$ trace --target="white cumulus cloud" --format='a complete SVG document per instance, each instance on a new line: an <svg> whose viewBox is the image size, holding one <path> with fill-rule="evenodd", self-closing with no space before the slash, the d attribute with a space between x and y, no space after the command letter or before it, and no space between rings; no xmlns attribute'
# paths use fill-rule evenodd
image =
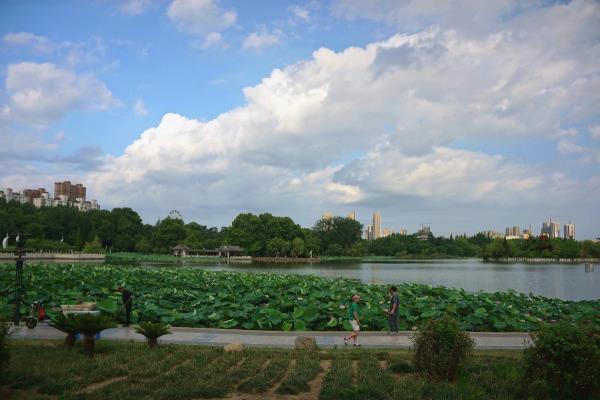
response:
<svg viewBox="0 0 600 400"><path fill-rule="evenodd" d="M491 140L557 140L563 151L571 152L585 146L570 140L576 136L573 126L600 126L597 105L600 99L600 47L596 45L600 39L600 4L579 0L568 4L556 4L509 18L504 29L477 35L439 26L420 30L413 34L395 34L389 39L339 51L322 48L315 51L310 59L274 71L255 85L244 89L245 104L206 121L167 113L158 125L148 129L119 156L109 159L105 167L87 178L108 203L138 205L149 212L176 207L189 214L199 207L227 218L246 209L298 214L301 221L310 221L327 209L338 207L379 207L391 213L399 203L406 210L441 201L446 209L465 204L469 212L486 205L495 212L505 205L539 212L539 202L549 199L558 206L570 204L574 195L592 204L600 192L600 180L572 177L556 169L557 165L537 165L482 151L459 149L460 143L486 144ZM194 195L181 196L181 188Z"/></svg>
<svg viewBox="0 0 600 400"><path fill-rule="evenodd" d="M45 124L75 110L106 110L119 104L105 84L99 81L93 75L78 75L70 70L62 69L51 63L41 63L24 62L8 65L5 85L8 96L8 103L3 106L3 115L7 118L33 124Z"/></svg>
<svg viewBox="0 0 600 400"><path fill-rule="evenodd" d="M220 36L220 32L234 25L237 19L237 14L235 10L222 9L218 0L174 0L169 6L167 10L167 15L176 26L179 31L205 38L202 47L207 48L222 41L222 36Z"/></svg>
<svg viewBox="0 0 600 400"><path fill-rule="evenodd" d="M258 30L254 32L247 36L243 42L242 49L261 49L265 47L276 45L280 42L281 31L277 30L270 32L264 26L260 26Z"/></svg>

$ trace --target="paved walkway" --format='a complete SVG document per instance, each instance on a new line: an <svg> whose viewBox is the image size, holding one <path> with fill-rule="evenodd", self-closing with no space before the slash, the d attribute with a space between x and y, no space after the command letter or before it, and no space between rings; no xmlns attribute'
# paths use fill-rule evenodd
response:
<svg viewBox="0 0 600 400"><path fill-rule="evenodd" d="M301 332L259 331L226 329L192 328L172 328L172 334L161 337L160 342L165 343L207 345L220 346L234 342L240 342L246 346L259 347L272 347L293 348L295 339L299 336L315 337L318 346L324 347L343 346L343 337L348 332ZM525 333L493 333L487 332L481 333L475 332L470 334L475 339L476 349L522 349L529 344L529 335ZM409 336L412 332L402 332L398 335L389 335L383 332L361 332L359 342L365 348L406 348L411 347ZM12 337L16 339L63 339L66 335L44 323L40 323L35 329L28 329L23 325L12 328L13 332ZM101 333L101 339L111 340L136 341L144 341L144 337L136 333L133 327L119 327L106 330Z"/></svg>

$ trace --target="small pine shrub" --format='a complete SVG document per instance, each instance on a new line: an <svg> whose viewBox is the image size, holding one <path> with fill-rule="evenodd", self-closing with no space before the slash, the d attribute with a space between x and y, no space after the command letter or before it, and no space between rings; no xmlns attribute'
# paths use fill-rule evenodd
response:
<svg viewBox="0 0 600 400"><path fill-rule="evenodd" d="M521 387L524 397L529 397L535 399L574 399L583 400L600 398L600 379L598 379L598 366L600 366L600 333L587 326L574 326L566 322L562 322L557 324L544 326L532 335L533 345L525 350L523 354L523 375Z"/></svg>
<svg viewBox="0 0 600 400"><path fill-rule="evenodd" d="M459 323L455 320L447 316L445 316L438 320L432 320L425 325L422 330L415 332L411 338L415 350L414 363L417 369L429 377L435 380L452 381L456 380L462 367L472 352L474 346L474 342L470 337L467 332L460 330Z"/></svg>

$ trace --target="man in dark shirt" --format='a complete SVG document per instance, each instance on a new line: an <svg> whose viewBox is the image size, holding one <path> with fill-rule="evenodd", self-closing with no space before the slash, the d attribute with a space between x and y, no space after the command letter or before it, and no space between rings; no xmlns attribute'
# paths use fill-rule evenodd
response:
<svg viewBox="0 0 600 400"><path fill-rule="evenodd" d="M133 294L128 290L122 287L120 287L116 290L122 294L122 300L123 306L125 309L125 322L124 326L129 326L130 322L132 308Z"/></svg>
<svg viewBox="0 0 600 400"><path fill-rule="evenodd" d="M397 288L394 286L389 287L390 304L390 308L387 312L390 331L389 334L399 334L398 321L398 314L399 300L397 292Z"/></svg>

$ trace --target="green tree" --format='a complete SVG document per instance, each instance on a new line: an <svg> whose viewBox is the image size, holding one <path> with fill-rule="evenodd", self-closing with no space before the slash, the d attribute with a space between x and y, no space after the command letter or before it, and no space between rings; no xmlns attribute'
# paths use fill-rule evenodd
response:
<svg viewBox="0 0 600 400"><path fill-rule="evenodd" d="M155 233L153 247L155 252L162 253L169 253L173 247L182 242L186 236L186 231L182 220L174 218L167 218L159 222Z"/></svg>
<svg viewBox="0 0 600 400"><path fill-rule="evenodd" d="M96 236L91 242L87 242L84 246L83 251L85 253L103 253L104 249L98 237Z"/></svg>
<svg viewBox="0 0 600 400"><path fill-rule="evenodd" d="M138 213L130 208L114 208L110 213L114 230L112 237L112 242L113 250L118 251L134 251L136 246L136 241L140 239L138 236L143 226L142 221Z"/></svg>
<svg viewBox="0 0 600 400"><path fill-rule="evenodd" d="M317 221L313 229L320 241L321 249L329 249L332 245L337 244L343 249L348 249L355 243L361 240L362 225L358 222L349 218L337 217L332 217L334 218L322 219Z"/></svg>
<svg viewBox="0 0 600 400"><path fill-rule="evenodd" d="M304 242L302 238L297 237L292 240L291 245L291 252L292 256L296 257L300 257L304 255L305 253L305 247Z"/></svg>
<svg viewBox="0 0 600 400"><path fill-rule="evenodd" d="M270 240L267 244L267 254L270 256L275 256L284 257L288 255L291 249L291 243L281 238L276 237Z"/></svg>

